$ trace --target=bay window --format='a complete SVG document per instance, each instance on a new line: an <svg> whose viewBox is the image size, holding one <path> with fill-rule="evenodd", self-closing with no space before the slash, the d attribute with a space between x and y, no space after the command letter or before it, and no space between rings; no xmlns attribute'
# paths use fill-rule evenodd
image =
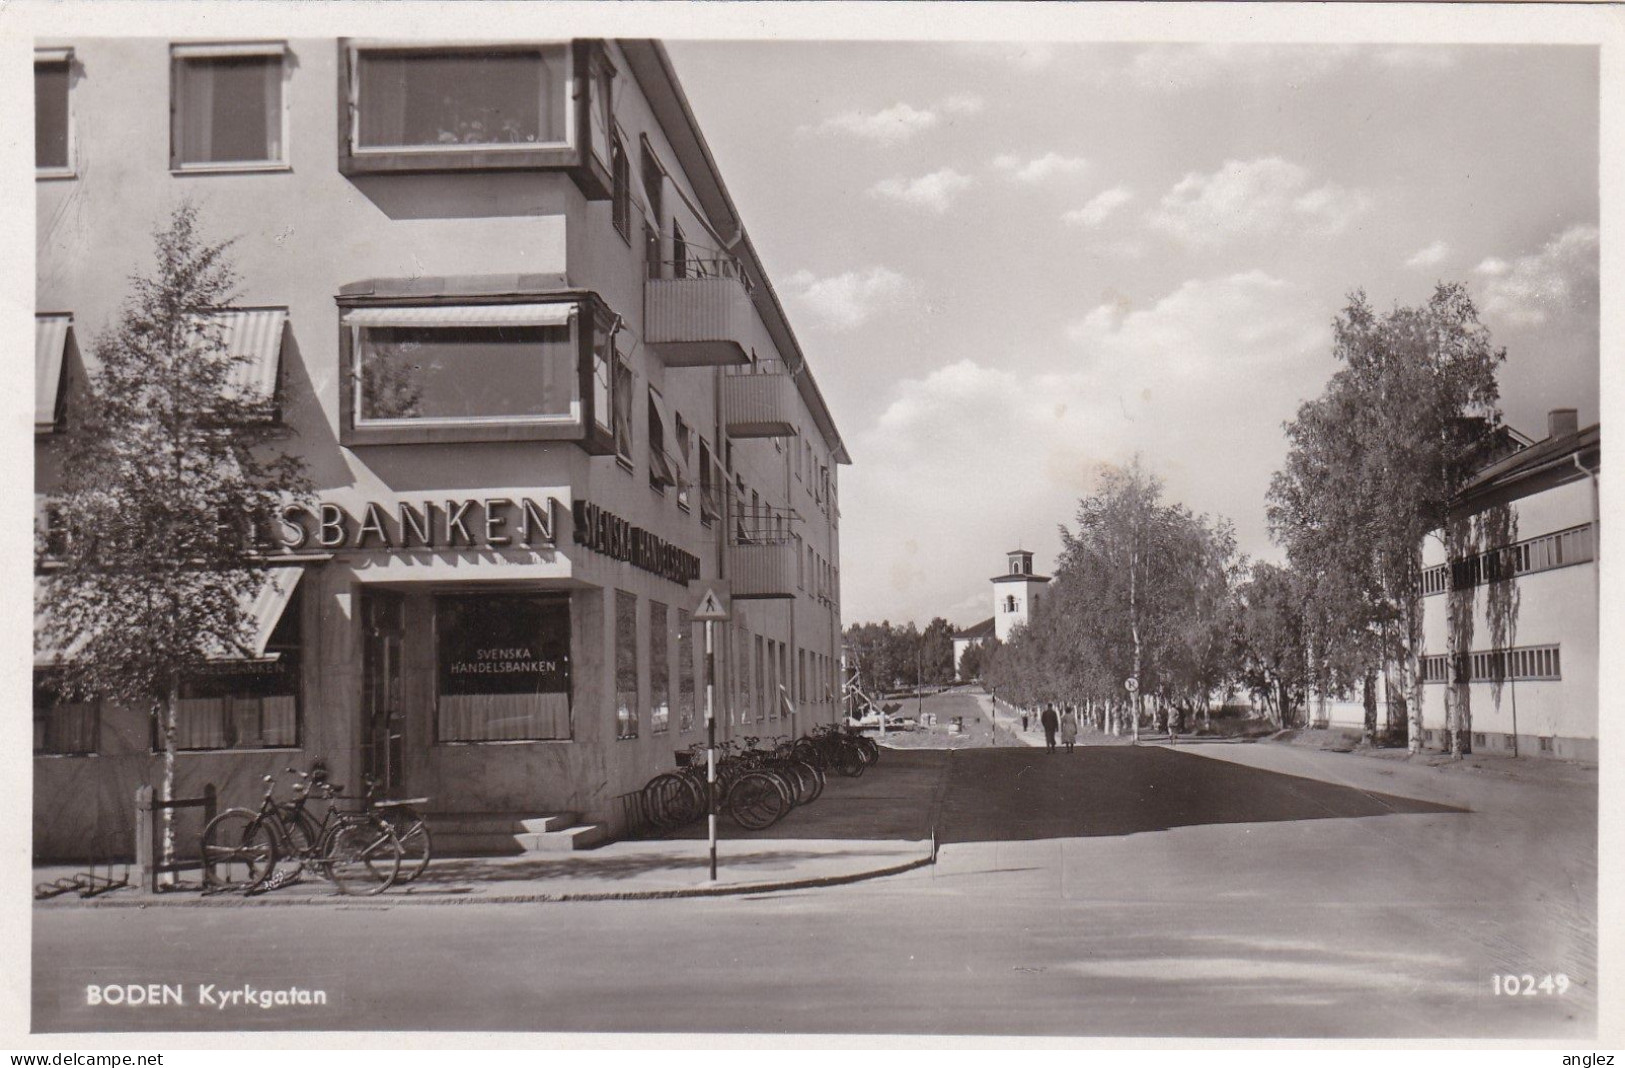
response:
<svg viewBox="0 0 1625 1068"><path fill-rule="evenodd" d="M286 164L287 120L284 86L288 70L283 43L260 44L180 45L172 47L171 168L178 171L259 168Z"/></svg>

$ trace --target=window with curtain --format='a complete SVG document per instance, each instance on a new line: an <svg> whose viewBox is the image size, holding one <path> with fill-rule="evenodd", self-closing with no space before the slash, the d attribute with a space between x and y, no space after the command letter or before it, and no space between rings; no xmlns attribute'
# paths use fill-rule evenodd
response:
<svg viewBox="0 0 1625 1068"><path fill-rule="evenodd" d="M579 418L578 352L572 324L552 326L366 326L358 328L358 424L504 422L567 422Z"/></svg>
<svg viewBox="0 0 1625 1068"><path fill-rule="evenodd" d="M649 619L651 733L663 733L668 730L670 711L670 654L668 606L661 602L651 601Z"/></svg>
<svg viewBox="0 0 1625 1068"><path fill-rule="evenodd" d="M695 728L696 686L694 663L695 650L692 635L693 627L690 612L678 608L673 642L677 660L677 704L680 732L686 732Z"/></svg>
<svg viewBox="0 0 1625 1068"><path fill-rule="evenodd" d="M70 62L66 59L36 60L34 67L35 105L35 139L36 169L46 171L65 171L71 168L69 118Z"/></svg>
<svg viewBox="0 0 1625 1068"><path fill-rule="evenodd" d="M182 54L174 56L173 165L178 167L286 162L283 140L283 91L284 57L279 54L217 56L190 56Z"/></svg>
<svg viewBox="0 0 1625 1068"><path fill-rule="evenodd" d="M33 682L34 755L87 755L97 752L99 743L100 707L97 702L68 700L61 692L59 673L55 671L35 669Z"/></svg>
<svg viewBox="0 0 1625 1068"><path fill-rule="evenodd" d="M637 601L636 594L616 589L615 663L617 739L638 738L640 697L638 679L638 650Z"/></svg>
<svg viewBox="0 0 1625 1068"><path fill-rule="evenodd" d="M616 455L629 470L633 462L633 375L630 365L623 359L617 358L615 364L613 397L614 419L614 435Z"/></svg>
<svg viewBox="0 0 1625 1068"><path fill-rule="evenodd" d="M570 739L571 735L570 606L568 595L518 594L461 594L436 597L435 608L437 703L436 708L436 741L443 743L458 743Z"/></svg>
<svg viewBox="0 0 1625 1068"><path fill-rule="evenodd" d="M353 85L356 150L374 150L487 148L504 146L533 147L568 144L569 48L562 43L523 49L412 50L364 49L356 53Z"/></svg>
<svg viewBox="0 0 1625 1068"><path fill-rule="evenodd" d="M264 659L221 659L182 679L176 717L177 749L185 750L299 748L302 641L300 619L301 592L296 591L287 603L267 643ZM155 731L155 749L162 749L162 732Z"/></svg>

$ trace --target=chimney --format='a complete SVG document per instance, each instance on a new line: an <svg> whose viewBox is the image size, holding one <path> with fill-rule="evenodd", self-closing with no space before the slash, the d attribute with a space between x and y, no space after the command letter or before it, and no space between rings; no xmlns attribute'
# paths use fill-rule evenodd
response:
<svg viewBox="0 0 1625 1068"><path fill-rule="evenodd" d="M1577 433L1578 429L1577 409L1572 408L1559 408L1550 410L1548 420L1548 439L1555 439Z"/></svg>

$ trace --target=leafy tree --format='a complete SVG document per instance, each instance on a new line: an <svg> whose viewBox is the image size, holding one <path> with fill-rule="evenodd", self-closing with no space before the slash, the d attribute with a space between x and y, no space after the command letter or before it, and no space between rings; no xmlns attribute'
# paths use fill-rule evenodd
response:
<svg viewBox="0 0 1625 1068"><path fill-rule="evenodd" d="M63 669L63 689L76 697L149 708L163 745L163 798L174 798L177 712L182 683L214 657L252 654L253 620L247 607L269 577L258 543L282 507L306 492L302 464L272 447L277 432L268 418L270 398L244 389L232 372L249 357L228 356L220 313L230 308L236 283L226 244L204 241L195 207L185 204L155 236L156 261L150 274L131 278L131 292L116 323L96 341L87 402L69 434L59 512L67 537L51 554L41 638L49 647L71 651ZM173 828L166 809L164 854L173 856Z"/></svg>
<svg viewBox="0 0 1625 1068"><path fill-rule="evenodd" d="M1421 749L1421 562L1424 537L1444 531L1452 499L1491 446L1500 421L1496 370L1506 353L1493 347L1464 285L1441 283L1424 307L1398 307L1380 317L1357 292L1334 324L1334 354L1341 365L1320 397L1304 405L1286 429L1290 444L1286 467L1275 477L1270 493L1271 527L1299 573L1316 576L1310 616L1319 626L1328 683L1336 685L1338 675L1360 674L1367 689L1368 728L1374 728L1373 679L1388 661L1397 669L1408 708L1409 745L1413 753ZM1471 725L1453 725L1452 747L1457 753Z"/></svg>
<svg viewBox="0 0 1625 1068"><path fill-rule="evenodd" d="M1237 633L1241 664L1241 680L1251 693L1264 702L1272 720L1281 728L1296 726L1308 679L1307 636L1304 587L1295 572L1266 562L1254 563L1250 578L1239 590L1242 609L1238 616Z"/></svg>

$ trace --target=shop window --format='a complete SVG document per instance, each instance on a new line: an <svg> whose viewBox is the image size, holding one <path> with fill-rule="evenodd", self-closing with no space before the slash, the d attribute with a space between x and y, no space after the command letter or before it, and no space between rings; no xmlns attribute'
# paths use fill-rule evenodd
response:
<svg viewBox="0 0 1625 1068"><path fill-rule="evenodd" d="M650 601L649 621L651 733L659 734L668 731L670 708L670 649L668 628L668 606L660 602Z"/></svg>
<svg viewBox="0 0 1625 1068"><path fill-rule="evenodd" d="M286 163L285 48L281 43L264 45L176 46L172 49L171 166L175 170L232 169L278 165Z"/></svg>
<svg viewBox="0 0 1625 1068"><path fill-rule="evenodd" d="M436 705L436 742L464 743L569 739L571 735L570 607L568 595L514 595L461 594L437 596L435 606L437 700Z"/></svg>
<svg viewBox="0 0 1625 1068"><path fill-rule="evenodd" d="M100 707L98 702L72 700L63 695L58 671L35 669L33 691L34 755L87 755L97 753L99 745Z"/></svg>
<svg viewBox="0 0 1625 1068"><path fill-rule="evenodd" d="M749 702L751 686L750 677L750 635L742 626L737 629L735 636L735 655L734 659L736 686L734 709L734 725L742 725L750 722Z"/></svg>
<svg viewBox="0 0 1625 1068"><path fill-rule="evenodd" d="M765 718L767 685L766 674L765 642L763 636L757 635L754 640L755 720L759 721Z"/></svg>
<svg viewBox="0 0 1625 1068"><path fill-rule="evenodd" d="M176 745L179 750L266 749L298 748L301 743L301 595L296 589L284 608L260 658L217 660L182 680L176 718ZM163 749L163 730L155 723L154 750Z"/></svg>
<svg viewBox="0 0 1625 1068"><path fill-rule="evenodd" d="M696 694L694 663L694 644L692 638L692 621L689 611L679 608L676 614L677 621L674 636L678 677L677 706L680 732L687 732L695 728Z"/></svg>
<svg viewBox="0 0 1625 1068"><path fill-rule="evenodd" d="M637 599L635 594L616 589L615 645L616 725L617 739L630 739L638 737L640 702L638 667Z"/></svg>
<svg viewBox="0 0 1625 1068"><path fill-rule="evenodd" d="M72 53L66 50L48 50L36 53L34 68L35 110L35 139L36 175L43 177L66 177L73 175L72 140L72 123L70 101Z"/></svg>

